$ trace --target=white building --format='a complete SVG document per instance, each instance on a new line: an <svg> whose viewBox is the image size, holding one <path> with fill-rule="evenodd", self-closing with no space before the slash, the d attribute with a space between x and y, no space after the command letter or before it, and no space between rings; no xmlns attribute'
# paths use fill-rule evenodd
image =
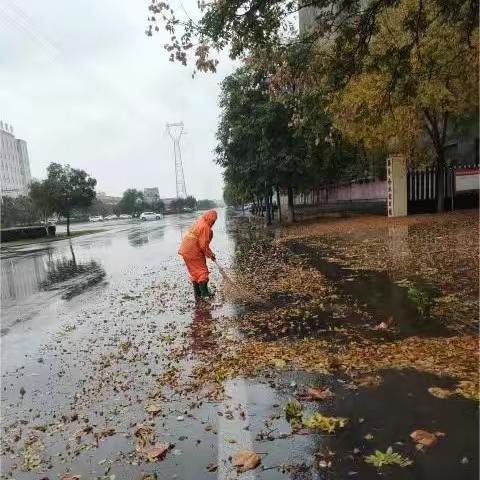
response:
<svg viewBox="0 0 480 480"><path fill-rule="evenodd" d="M16 139L14 135L12 126L0 121L0 163L1 195L16 197L20 195L26 195L31 181L31 177L27 145L25 141L20 139Z"/></svg>

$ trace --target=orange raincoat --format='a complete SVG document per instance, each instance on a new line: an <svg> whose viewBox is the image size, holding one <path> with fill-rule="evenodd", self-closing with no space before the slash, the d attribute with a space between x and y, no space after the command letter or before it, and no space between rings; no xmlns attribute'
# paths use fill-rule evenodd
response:
<svg viewBox="0 0 480 480"><path fill-rule="evenodd" d="M217 218L217 214L215 210L209 210L201 216L199 220L194 224L184 236L178 252L184 259L190 278L193 282L200 283L207 282L209 278L209 273L206 262L206 258L214 259L214 254L210 249L209 245L213 237L212 227Z"/></svg>

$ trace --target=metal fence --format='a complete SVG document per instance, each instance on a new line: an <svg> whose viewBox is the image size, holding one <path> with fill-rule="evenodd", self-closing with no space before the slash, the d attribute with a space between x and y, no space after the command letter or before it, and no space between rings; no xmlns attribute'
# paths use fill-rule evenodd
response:
<svg viewBox="0 0 480 480"><path fill-rule="evenodd" d="M409 202L434 200L437 198L436 185L437 170L433 168L422 170L416 170L410 169L407 174L407 197ZM454 192L454 169L449 168L444 170L445 197L450 198Z"/></svg>
<svg viewBox="0 0 480 480"><path fill-rule="evenodd" d="M407 187L408 213L419 213L425 211L435 211L437 196L437 168L428 168L424 170L418 170L410 169L407 174ZM478 186L468 192L458 183L458 178L466 175L470 176L476 174L478 179L478 166L467 165L446 168L444 171L445 199L445 203L444 207L450 209L458 208L475 207L478 203Z"/></svg>

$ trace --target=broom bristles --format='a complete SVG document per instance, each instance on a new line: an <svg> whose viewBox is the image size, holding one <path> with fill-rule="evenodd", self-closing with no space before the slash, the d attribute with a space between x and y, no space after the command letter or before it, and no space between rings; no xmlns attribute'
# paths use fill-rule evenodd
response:
<svg viewBox="0 0 480 480"><path fill-rule="evenodd" d="M245 288L240 289L238 285L232 280L225 270L215 260L215 264L216 264L223 279L225 284L223 290L225 295L232 300L243 301L258 301L260 300L258 296L250 291L249 289Z"/></svg>

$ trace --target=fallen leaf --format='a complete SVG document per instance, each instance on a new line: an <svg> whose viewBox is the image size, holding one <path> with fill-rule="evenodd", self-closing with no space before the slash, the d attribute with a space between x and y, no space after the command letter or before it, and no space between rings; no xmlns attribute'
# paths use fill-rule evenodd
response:
<svg viewBox="0 0 480 480"><path fill-rule="evenodd" d="M65 474L60 477L60 480L77 480L81 479L81 475Z"/></svg>
<svg viewBox="0 0 480 480"><path fill-rule="evenodd" d="M252 470L259 466L261 462L260 456L256 453L252 451L247 450L243 450L236 453L233 457L232 464L237 467L237 471L241 473L250 470Z"/></svg>
<svg viewBox="0 0 480 480"><path fill-rule="evenodd" d="M382 380L380 376L376 375L366 375L368 376L361 377L357 379L356 380L356 384L360 387L374 387L379 386L382 382Z"/></svg>
<svg viewBox="0 0 480 480"><path fill-rule="evenodd" d="M213 472L217 471L218 467L218 465L216 464L211 463L209 464L208 464L206 468L208 472Z"/></svg>
<svg viewBox="0 0 480 480"><path fill-rule="evenodd" d="M438 437L445 435L441 432L437 432L433 433L423 430L415 430L409 435L414 441L417 445L417 448L430 447L434 445L438 442Z"/></svg>
<svg viewBox="0 0 480 480"><path fill-rule="evenodd" d="M146 410L149 413L156 414L160 412L161 408L159 404L153 403L151 403L147 405Z"/></svg>
<svg viewBox="0 0 480 480"><path fill-rule="evenodd" d="M333 392L327 387L322 389L314 388L307 388L306 392L300 395L300 397L304 400L313 400L317 401L320 400L324 400L333 396L334 396Z"/></svg>
<svg viewBox="0 0 480 480"><path fill-rule="evenodd" d="M439 387L430 387L429 389L428 387L428 392L432 395L438 398L443 399L447 398L455 394L455 391Z"/></svg>
<svg viewBox="0 0 480 480"><path fill-rule="evenodd" d="M137 447L143 448L152 443L153 443L154 437L153 431L152 427L143 424L139 424L136 429L134 434L136 438Z"/></svg>
<svg viewBox="0 0 480 480"><path fill-rule="evenodd" d="M303 419L302 422L305 427L315 429L319 429L325 431L329 433L333 433L337 428L343 428L349 420L347 418L339 417L329 417L322 415L319 411L307 419Z"/></svg>
<svg viewBox="0 0 480 480"><path fill-rule="evenodd" d="M142 450L142 454L146 456L147 460L151 462L154 462L163 458L168 450L169 448L169 444L157 443L155 445Z"/></svg>
<svg viewBox="0 0 480 480"><path fill-rule="evenodd" d="M272 359L271 362L274 367L278 369L282 369L285 368L286 365L286 361L280 358L281 359L277 358L276 359Z"/></svg>

